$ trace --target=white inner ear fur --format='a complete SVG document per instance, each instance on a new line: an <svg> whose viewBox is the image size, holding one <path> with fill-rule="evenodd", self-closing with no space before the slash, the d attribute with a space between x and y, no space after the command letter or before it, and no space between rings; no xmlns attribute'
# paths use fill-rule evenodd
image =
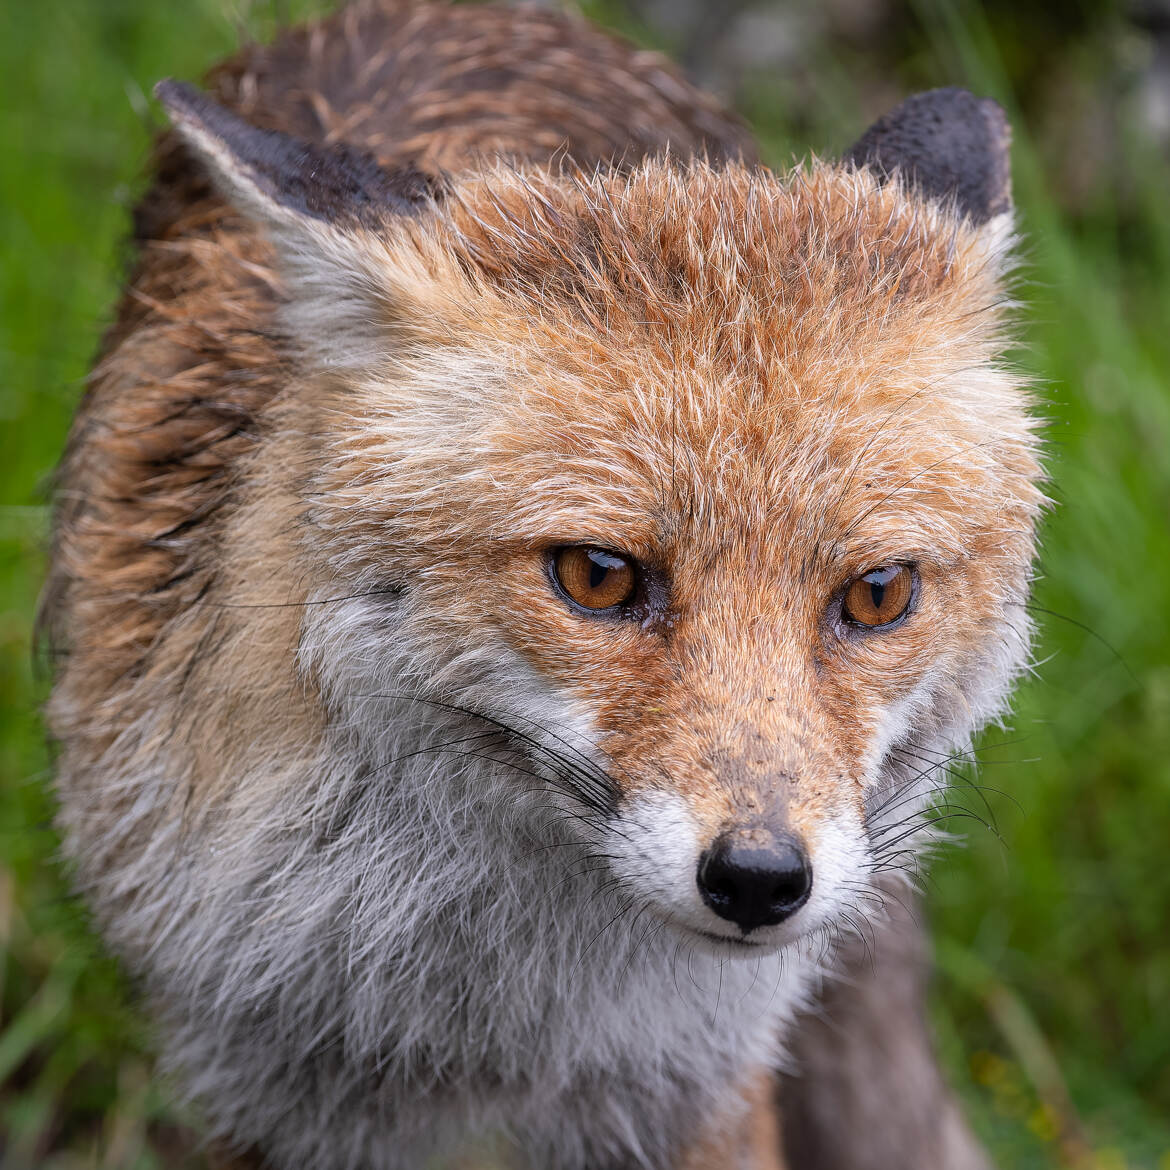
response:
<svg viewBox="0 0 1170 1170"><path fill-rule="evenodd" d="M175 126L207 166L223 194L241 212L261 226L273 245L286 296L280 308L280 318L291 341L300 349L309 368L322 371L376 367L402 341L403 301L435 284L411 242L409 226L388 216L386 231L377 233L357 226L337 226L278 202L260 185L251 169L218 137L193 120L175 112Z"/></svg>

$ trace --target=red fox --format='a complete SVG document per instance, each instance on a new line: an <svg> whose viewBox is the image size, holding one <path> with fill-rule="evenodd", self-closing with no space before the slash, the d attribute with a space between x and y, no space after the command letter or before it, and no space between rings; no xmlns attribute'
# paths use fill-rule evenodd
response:
<svg viewBox="0 0 1170 1170"><path fill-rule="evenodd" d="M1029 396L1003 360L1012 240L1007 126L998 105L952 89L914 96L868 131L845 157L776 175L757 164L747 132L660 60L545 9L445 8L372 0L244 53L211 73L209 94L168 81L157 92L173 123L136 224L141 258L78 415L63 465L44 618L59 661L50 709L65 848L104 937L140 979L158 1022L164 1062L229 1148L272 1167L419 1169L483 1155L542 1170L782 1166L781 1127L794 1167L981 1165L948 1102L928 1108L917 1155L887 1135L807 1138L816 1110L776 1109L775 1077L804 1034L796 1018L869 918L882 938L881 895L931 839L921 812L976 730L999 714L1028 653L1027 595L1042 491ZM850 1080L849 1045L906 1016L899 991L845 983L833 995L870 1013L834 1050L814 1044L807 1092ZM896 1047L873 1043L877 1100L917 1094L929 1077L900 1078ZM849 1129L850 1101L822 1129Z"/></svg>

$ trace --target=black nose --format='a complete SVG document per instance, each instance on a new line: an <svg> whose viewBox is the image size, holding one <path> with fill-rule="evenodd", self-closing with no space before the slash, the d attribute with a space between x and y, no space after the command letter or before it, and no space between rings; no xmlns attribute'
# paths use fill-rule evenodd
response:
<svg viewBox="0 0 1170 1170"><path fill-rule="evenodd" d="M719 838L700 858L697 883L704 901L719 916L735 923L746 933L760 926L774 925L789 917L807 901L812 887L812 867L798 840L787 834L742 836L732 833Z"/></svg>

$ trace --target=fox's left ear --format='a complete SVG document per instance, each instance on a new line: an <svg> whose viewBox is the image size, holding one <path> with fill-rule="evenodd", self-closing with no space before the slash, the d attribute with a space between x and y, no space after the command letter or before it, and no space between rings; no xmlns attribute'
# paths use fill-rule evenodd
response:
<svg viewBox="0 0 1170 1170"><path fill-rule="evenodd" d="M343 144L324 148L279 132L257 128L191 86L169 80L158 83L155 92L187 146L202 160L223 193L239 211L264 226L275 248L280 270L288 285L287 323L311 360L322 366L353 365L372 360L404 317L386 245L395 235L395 225L433 210L441 183L413 168L385 169L369 154Z"/></svg>
<svg viewBox="0 0 1170 1170"><path fill-rule="evenodd" d="M980 225L1011 211L1010 127L1003 109L993 99L979 98L960 88L942 88L913 95L871 126L844 156L844 160L857 166L867 166L883 180L896 172L908 179L925 197L933 199L953 198L961 212Z"/></svg>

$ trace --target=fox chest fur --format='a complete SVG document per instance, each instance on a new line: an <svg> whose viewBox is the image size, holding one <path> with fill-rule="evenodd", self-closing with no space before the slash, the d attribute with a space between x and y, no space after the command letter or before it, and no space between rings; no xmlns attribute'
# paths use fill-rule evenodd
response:
<svg viewBox="0 0 1170 1170"><path fill-rule="evenodd" d="M743 131L658 61L547 12L360 4L217 70L211 98L170 82L158 91L178 131L160 145L158 182L138 216L142 258L79 415L64 465L46 617L61 662L51 708L66 847L105 936L143 980L162 1028L165 1059L220 1134L282 1166L415 1168L492 1142L534 1168L654 1167L769 1164L743 1136L754 1085L782 1062L785 1033L845 934L864 931L879 876L911 866L923 803L978 728L999 713L1027 651L1026 598L1038 505L1036 449L1024 396L1000 358L1010 222L1003 115L959 90L919 96L871 129L846 160L777 176L753 164Z"/></svg>

